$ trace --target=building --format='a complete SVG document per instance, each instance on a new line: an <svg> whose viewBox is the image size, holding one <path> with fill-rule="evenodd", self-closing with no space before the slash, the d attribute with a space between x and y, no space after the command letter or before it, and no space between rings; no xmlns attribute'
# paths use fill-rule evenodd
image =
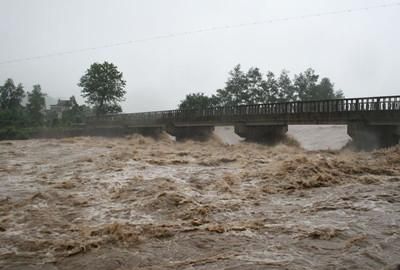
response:
<svg viewBox="0 0 400 270"><path fill-rule="evenodd" d="M56 105L50 105L50 108L48 112L49 114L54 116L55 118L60 119L62 118L62 115L64 111L71 109L72 105L72 102L69 100L63 100L59 99Z"/></svg>

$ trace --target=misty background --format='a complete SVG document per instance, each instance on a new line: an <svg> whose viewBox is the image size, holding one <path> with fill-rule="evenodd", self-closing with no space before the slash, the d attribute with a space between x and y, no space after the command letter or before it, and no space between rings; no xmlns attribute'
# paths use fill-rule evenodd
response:
<svg viewBox="0 0 400 270"><path fill-rule="evenodd" d="M214 93L216 89L224 87L229 71L240 62L244 71L253 66L259 67L264 73L268 70L278 73L283 69L290 70L290 77L312 66L319 75L329 77L335 84L335 89L342 89L347 97L399 94L400 77L397 72L400 68L400 6L285 21L187 35L77 53L28 61L0 64L0 84L10 77L17 83L22 83L27 91L31 91L33 84L40 84L44 92L55 98L67 98L74 94L82 104L81 90L77 85L80 78L93 62L112 61L124 75L127 85L126 101L122 103L123 110L127 112L172 109L190 92ZM397 2L378 0L341 0L337 1L323 0L237 0L233 1L211 0L175 0L119 1L89 0L84 1L38 0L34 1L12 0L0 0L0 62L16 59L95 47L163 35L207 28L269 20L348 9L354 9Z"/></svg>

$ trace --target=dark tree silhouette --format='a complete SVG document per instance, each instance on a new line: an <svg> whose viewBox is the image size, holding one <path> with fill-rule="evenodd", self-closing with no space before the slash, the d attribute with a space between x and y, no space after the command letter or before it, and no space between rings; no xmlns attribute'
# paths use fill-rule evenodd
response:
<svg viewBox="0 0 400 270"><path fill-rule="evenodd" d="M27 110L29 114L29 116L33 125L42 125L44 121L44 114L46 106L45 103L45 95L41 90L41 86L39 85L34 85L33 88L32 92L28 92L28 97Z"/></svg>
<svg viewBox="0 0 400 270"><path fill-rule="evenodd" d="M21 108L22 107L21 103L25 95L22 84L18 84L16 87L12 79L7 79L3 86L0 87L0 109L5 110L9 110L14 111Z"/></svg>
<svg viewBox="0 0 400 270"><path fill-rule="evenodd" d="M111 63L105 62L103 63L93 63L90 67L81 78L78 86L82 87L82 96L87 99L87 103L94 105L95 110L97 115L101 115L109 113L114 113L121 112L122 110L119 102L123 101L126 93L125 88L126 83L123 79L123 73L118 71L117 67Z"/></svg>

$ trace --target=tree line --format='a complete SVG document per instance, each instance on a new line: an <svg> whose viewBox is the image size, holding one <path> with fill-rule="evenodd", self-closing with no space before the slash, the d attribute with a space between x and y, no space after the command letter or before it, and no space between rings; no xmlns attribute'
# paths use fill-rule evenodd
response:
<svg viewBox="0 0 400 270"><path fill-rule="evenodd" d="M219 106L234 106L250 104L260 104L274 102L282 102L312 100L345 98L342 90L335 90L334 85L329 78L325 77L321 78L314 70L310 68L305 71L295 75L291 79L287 70L283 70L279 75L275 75L273 72L269 71L264 75L259 68L255 67L250 68L247 72L243 71L239 63L229 72L229 76L224 88L216 90L215 94L208 96L201 92L188 94L179 104L179 109L198 109Z"/></svg>
<svg viewBox="0 0 400 270"><path fill-rule="evenodd" d="M124 100L126 82L123 78L123 73L112 63L105 62L103 63L93 63L79 80L78 86L82 88L81 95L85 100L87 105L79 105L74 96L57 105L62 107L61 111L46 110L45 98L46 94L42 90L40 85L34 85L30 92L25 92L22 84L15 84L12 79L7 79L0 89L0 139L4 138L3 134L8 134L4 137L16 137L13 133L14 129L30 127L49 127L68 126L72 124L85 122L85 118L90 115L100 116L106 114L123 112L119 103ZM246 72L242 71L241 66L237 65L230 73L224 88L216 90L215 94L208 96L203 93L190 93L179 105L179 109L198 109L216 106L233 106L249 104L257 104L273 102L299 101L306 100L344 98L343 91L333 89L334 85L328 77L321 78L310 68L290 78L288 71L284 70L277 76L272 72L262 73L258 67L252 67ZM23 105L25 96L28 101Z"/></svg>
<svg viewBox="0 0 400 270"><path fill-rule="evenodd" d="M49 110L46 110L46 103L45 98L47 94L43 92L41 86L38 84L33 86L32 92L25 92L22 84L20 83L16 85L13 80L14 79L8 78L0 88L0 122L3 128L8 122L15 126L19 126L30 127L47 125L48 126L52 126L56 124L69 124L82 122L83 118L82 112L86 111L87 113L89 107L77 104L75 97L71 96L65 105L66 110L62 112L62 123L56 123L52 121L54 116ZM26 104L24 101L27 96Z"/></svg>
<svg viewBox="0 0 400 270"><path fill-rule="evenodd" d="M42 91L40 85L34 85L32 91L25 93L24 88L22 84L15 84L13 80L9 77L0 88L0 121L3 127L12 124L16 126L27 125L39 125L43 123L43 116L42 112L45 108L45 95ZM24 99L27 95L27 102L25 106L22 104Z"/></svg>
<svg viewBox="0 0 400 270"><path fill-rule="evenodd" d="M28 128L49 127L64 127L85 122L86 116L121 112L122 110L118 102L122 101L126 92L124 88L126 84L122 77L124 75L111 63L106 62L92 64L81 78L78 84L82 89L81 94L86 100L87 105L79 105L73 95L67 100L60 101L54 106L63 107L59 110L47 110L45 98L47 94L44 92L39 84L33 86L31 92L25 92L23 85L21 83L17 84L10 78L5 81L3 85L0 85L0 139L10 139L22 137L26 137L23 132Z"/></svg>

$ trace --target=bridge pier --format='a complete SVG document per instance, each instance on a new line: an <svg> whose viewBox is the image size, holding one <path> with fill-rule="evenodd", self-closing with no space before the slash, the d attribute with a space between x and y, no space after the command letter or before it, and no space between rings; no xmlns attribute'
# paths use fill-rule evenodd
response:
<svg viewBox="0 0 400 270"><path fill-rule="evenodd" d="M270 125L262 124L252 125L244 123L235 124L234 129L236 134L244 138L248 141L265 143L270 144L275 144L281 141L285 138L285 135L288 130L288 125L284 124L276 125Z"/></svg>
<svg viewBox="0 0 400 270"><path fill-rule="evenodd" d="M388 147L393 146L399 143L400 133L400 126L394 125L370 125L359 122L348 124L347 129L348 135L352 138L354 146L358 149L363 150L371 150L379 148Z"/></svg>
<svg viewBox="0 0 400 270"><path fill-rule="evenodd" d="M196 140L200 141L204 141L210 138L214 130L214 126L193 126L187 125L189 126L184 126L168 125L166 128L166 132L175 137L177 141L182 141L188 139Z"/></svg>

